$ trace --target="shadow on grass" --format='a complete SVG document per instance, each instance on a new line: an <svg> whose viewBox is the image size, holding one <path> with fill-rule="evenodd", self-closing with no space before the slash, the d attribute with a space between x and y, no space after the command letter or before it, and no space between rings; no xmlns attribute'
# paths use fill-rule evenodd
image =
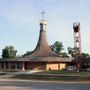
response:
<svg viewBox="0 0 90 90"><path fill-rule="evenodd" d="M0 76L5 75L6 75L6 73L0 72Z"/></svg>
<svg viewBox="0 0 90 90"><path fill-rule="evenodd" d="M40 75L38 74L55 74L60 75L58 74L65 75L90 75L90 71L81 71L79 72L75 71L71 71L59 70L50 70L48 71L38 72L34 74Z"/></svg>
<svg viewBox="0 0 90 90"><path fill-rule="evenodd" d="M41 80L54 81L90 81L90 76L64 76L58 75L60 76L50 75L35 75L31 74L33 75L29 74L21 74L17 75L11 78L24 79L28 79Z"/></svg>

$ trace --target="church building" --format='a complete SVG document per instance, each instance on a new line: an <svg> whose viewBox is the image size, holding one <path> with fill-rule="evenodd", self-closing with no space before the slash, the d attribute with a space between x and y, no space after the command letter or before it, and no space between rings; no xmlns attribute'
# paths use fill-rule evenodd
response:
<svg viewBox="0 0 90 90"><path fill-rule="evenodd" d="M33 51L30 55L24 57L18 58L7 58L5 59L1 58L0 61L0 70L61 70L66 68L71 64L73 59L71 58L62 58L50 49L50 48L47 41L46 32L46 20L44 20L43 16L40 22L40 30L38 42L35 49Z"/></svg>

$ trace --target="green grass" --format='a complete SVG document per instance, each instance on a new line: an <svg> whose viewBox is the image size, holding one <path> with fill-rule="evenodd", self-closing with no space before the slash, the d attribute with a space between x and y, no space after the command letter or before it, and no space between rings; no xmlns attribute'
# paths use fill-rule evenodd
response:
<svg viewBox="0 0 90 90"><path fill-rule="evenodd" d="M55 74L59 75L57 74L68 75L90 75L90 72L88 71L84 72L86 71L74 72L76 71L65 71L61 70L63 71L57 70L50 70L48 71L38 72L34 74Z"/></svg>
<svg viewBox="0 0 90 90"><path fill-rule="evenodd" d="M41 75L27 74L20 74L15 76L12 78L22 79L26 79L30 80L28 79L41 80L54 81L89 81L90 83L90 76L64 76L58 75L60 76L50 75Z"/></svg>
<svg viewBox="0 0 90 90"><path fill-rule="evenodd" d="M63 71L57 70L51 70L49 71L45 71L32 74L20 74L13 77L13 78L22 79L29 79L42 80L48 80L46 81L50 80L49 81L55 80L53 81L89 81L90 83L90 72L86 72L80 71L82 72L69 71L65 71L61 70Z"/></svg>
<svg viewBox="0 0 90 90"><path fill-rule="evenodd" d="M0 77L2 75L6 75L6 73L0 72Z"/></svg>

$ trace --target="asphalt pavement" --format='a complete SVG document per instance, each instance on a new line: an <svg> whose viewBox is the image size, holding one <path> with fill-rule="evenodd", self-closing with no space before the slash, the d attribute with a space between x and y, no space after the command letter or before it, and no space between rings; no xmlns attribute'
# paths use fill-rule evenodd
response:
<svg viewBox="0 0 90 90"><path fill-rule="evenodd" d="M62 82L48 81L41 81L31 80L27 80L13 79L6 79L2 78L1 80L0 78L0 90L90 90L90 83L88 82L78 82L80 83L76 82Z"/></svg>

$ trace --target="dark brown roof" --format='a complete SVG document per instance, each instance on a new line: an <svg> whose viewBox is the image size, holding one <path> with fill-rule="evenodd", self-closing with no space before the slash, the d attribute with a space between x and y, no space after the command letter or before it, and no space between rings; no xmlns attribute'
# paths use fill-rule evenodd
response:
<svg viewBox="0 0 90 90"><path fill-rule="evenodd" d="M22 62L23 61L29 62L27 61L32 62L72 62L73 58L67 58L53 57L40 57L34 58L36 57L32 58L28 57L24 57L22 58L8 58L4 59L2 58L1 57L0 62L10 61L14 62L18 61Z"/></svg>

